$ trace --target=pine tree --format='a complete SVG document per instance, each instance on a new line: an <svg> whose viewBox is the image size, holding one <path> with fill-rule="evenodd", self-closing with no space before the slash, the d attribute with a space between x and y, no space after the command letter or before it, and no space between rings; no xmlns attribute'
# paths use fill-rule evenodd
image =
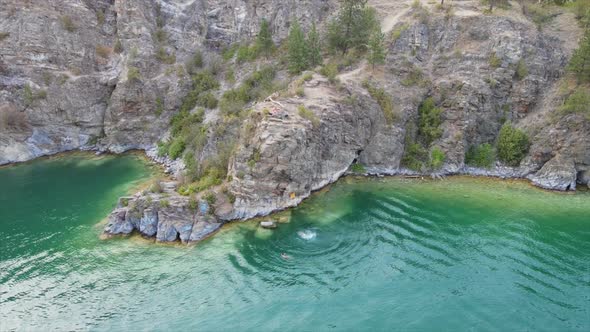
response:
<svg viewBox="0 0 590 332"><path fill-rule="evenodd" d="M308 68L308 48L305 36L298 22L295 20L290 30L288 38L288 60L289 64L288 66L290 72L296 74Z"/></svg>
<svg viewBox="0 0 590 332"><path fill-rule="evenodd" d="M307 37L307 43L309 48L309 52L308 57L309 55L308 63L312 68L322 64L321 45L320 37L314 22L310 31Z"/></svg>
<svg viewBox="0 0 590 332"><path fill-rule="evenodd" d="M272 39L272 35L268 21L264 18L261 22L260 30L257 37L257 43L256 41L257 50L260 54L264 54L267 58L271 54L274 49L274 44Z"/></svg>
<svg viewBox="0 0 590 332"><path fill-rule="evenodd" d="M382 64L385 62L386 52L385 54L385 49L383 45L385 39L385 35L379 30L376 30L369 42L369 62L374 70L375 65Z"/></svg>
<svg viewBox="0 0 590 332"><path fill-rule="evenodd" d="M576 76L578 83L585 83L590 82L590 29L588 29L580 42L578 49L575 50L573 55L568 66L568 70L572 72Z"/></svg>
<svg viewBox="0 0 590 332"><path fill-rule="evenodd" d="M350 48L363 47L370 37L372 31L378 27L378 23L374 9L370 7L366 6L367 0L341 0L342 3L341 8L336 17L328 26L328 42L331 48L342 52L342 54L346 53Z"/></svg>

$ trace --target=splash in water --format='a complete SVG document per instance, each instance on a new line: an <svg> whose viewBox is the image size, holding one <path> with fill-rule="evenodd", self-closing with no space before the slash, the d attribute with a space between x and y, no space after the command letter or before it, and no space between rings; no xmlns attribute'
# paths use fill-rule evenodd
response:
<svg viewBox="0 0 590 332"><path fill-rule="evenodd" d="M311 240L315 238L316 238L317 234L314 230L310 230L308 229L306 230L298 231L297 234L301 239L307 240Z"/></svg>

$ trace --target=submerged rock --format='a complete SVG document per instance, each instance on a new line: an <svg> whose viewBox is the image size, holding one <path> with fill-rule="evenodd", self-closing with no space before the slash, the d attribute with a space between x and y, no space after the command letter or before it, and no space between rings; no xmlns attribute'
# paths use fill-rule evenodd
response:
<svg viewBox="0 0 590 332"><path fill-rule="evenodd" d="M260 222L260 226L264 228L271 229L277 228L277 224L273 221L271 220L267 220L269 221L264 221Z"/></svg>

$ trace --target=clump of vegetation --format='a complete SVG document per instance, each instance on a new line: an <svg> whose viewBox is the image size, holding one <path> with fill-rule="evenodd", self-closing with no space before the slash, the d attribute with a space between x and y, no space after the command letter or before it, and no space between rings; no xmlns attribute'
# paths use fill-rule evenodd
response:
<svg viewBox="0 0 590 332"><path fill-rule="evenodd" d="M338 68L336 63L331 62L325 65L321 68L320 73L321 74L328 78L328 79L332 84L336 83L337 79L336 77L338 73Z"/></svg>
<svg viewBox="0 0 590 332"><path fill-rule="evenodd" d="M217 100L211 91L219 89L219 83L213 74L209 71L205 70L197 73L191 78L192 88L184 98L180 108L180 113L185 114L195 108L197 105L202 107L211 108L217 107Z"/></svg>
<svg viewBox="0 0 590 332"><path fill-rule="evenodd" d="M420 144L416 143L411 143L407 144L404 153L401 163L409 169L417 171L421 171L424 164L423 160L425 160L428 155L427 151ZM406 142L409 140L406 138Z"/></svg>
<svg viewBox="0 0 590 332"><path fill-rule="evenodd" d="M540 30L547 24L551 21L554 15L546 9L543 5L537 4L527 4L523 2L523 10L530 19L536 24L538 29Z"/></svg>
<svg viewBox="0 0 590 332"><path fill-rule="evenodd" d="M520 59L516 65L515 76L518 80L521 80L525 78L528 74L528 69L523 59Z"/></svg>
<svg viewBox="0 0 590 332"><path fill-rule="evenodd" d="M471 146L465 156L465 162L467 165L484 168L491 168L495 162L496 156L494 147L491 144L486 143L479 145L475 146Z"/></svg>
<svg viewBox="0 0 590 332"><path fill-rule="evenodd" d="M105 13L104 11L99 9L96 13L97 22L100 26L101 25L105 22Z"/></svg>
<svg viewBox="0 0 590 332"><path fill-rule="evenodd" d="M510 166L518 166L527 153L528 152L529 144L528 136L522 131L513 127L510 123L505 123L502 127L499 134L497 145L497 154L500 161Z"/></svg>
<svg viewBox="0 0 590 332"><path fill-rule="evenodd" d="M391 125L395 120L396 116L394 110L393 100L391 96L386 93L384 89L371 85L369 81L364 81L363 85L367 90L372 97L374 99L378 102L385 117L387 125Z"/></svg>
<svg viewBox="0 0 590 332"><path fill-rule="evenodd" d="M586 83L590 83L590 29L587 29L583 37L580 41L579 46L574 52L571 58L567 68L569 72L573 74L577 80L578 84Z"/></svg>
<svg viewBox="0 0 590 332"><path fill-rule="evenodd" d="M155 56L160 62L167 64L172 64L176 63L176 55L173 53L168 54L168 53L165 48L161 46L157 50Z"/></svg>
<svg viewBox="0 0 590 332"><path fill-rule="evenodd" d="M154 181L153 181L149 188L149 192L154 193L162 193L163 191L162 185L160 180L156 180Z"/></svg>
<svg viewBox="0 0 590 332"><path fill-rule="evenodd" d="M566 100L564 104L559 110L564 114L570 114L574 113L583 114L590 121L590 94L586 88L582 87L578 87Z"/></svg>
<svg viewBox="0 0 590 332"><path fill-rule="evenodd" d="M376 65L385 64L386 53L384 45L383 46L385 39L385 35L379 30L374 33L369 42L369 54L368 61L372 66L373 71Z"/></svg>
<svg viewBox="0 0 590 332"><path fill-rule="evenodd" d="M164 109L164 106L163 101L161 97L157 97L155 103L156 108L155 109L155 113L158 117L159 116L163 113Z"/></svg>
<svg viewBox="0 0 590 332"><path fill-rule="evenodd" d="M351 165L351 170L353 173L364 174L366 173L366 169L365 168L362 164L358 163L355 163Z"/></svg>
<svg viewBox="0 0 590 332"><path fill-rule="evenodd" d="M362 49L366 49L366 45L373 31L379 28L379 24L377 19L375 10L369 6L366 5L366 1L344 1L339 11L334 19L328 23L327 32L327 41L331 50L345 54L348 50L353 48Z"/></svg>
<svg viewBox="0 0 590 332"><path fill-rule="evenodd" d="M419 119L418 134L423 140L425 146L429 146L434 141L440 138L442 134L442 130L440 126L442 122L441 118L442 110L435 106L434 100L429 96L422 104L419 108Z"/></svg>
<svg viewBox="0 0 590 332"><path fill-rule="evenodd" d="M495 52L492 52L489 57L488 62L491 68L498 68L502 63L501 57L500 59Z"/></svg>
<svg viewBox="0 0 590 332"><path fill-rule="evenodd" d="M101 57L106 59L107 58L109 57L112 51L113 50L109 47L104 45L97 45L96 48L96 54Z"/></svg>
<svg viewBox="0 0 590 332"><path fill-rule="evenodd" d="M410 62L406 62L406 66L410 67L408 73L407 73L405 78L400 82L402 85L406 87L419 85L422 86L426 84L427 83L424 79L424 77L423 73L419 68L415 66Z"/></svg>
<svg viewBox="0 0 590 332"><path fill-rule="evenodd" d="M168 208L170 206L170 202L166 199L163 199L159 201L160 208Z"/></svg>
<svg viewBox="0 0 590 332"><path fill-rule="evenodd" d="M269 23L266 19L261 20L260 28L256 42L256 48L259 54L263 54L267 58L271 55L274 50L275 46L273 41Z"/></svg>
<svg viewBox="0 0 590 332"><path fill-rule="evenodd" d="M69 32L74 32L76 29L76 27L71 17L66 15L62 15L60 19L61 21L62 27Z"/></svg>
<svg viewBox="0 0 590 332"><path fill-rule="evenodd" d="M409 27L409 25L405 23L403 24L398 26L394 28L391 32L390 37L393 43L394 43L401 37L402 33L406 31Z"/></svg>
<svg viewBox="0 0 590 332"><path fill-rule="evenodd" d="M127 79L129 82L133 82L140 81L141 79L141 75L138 68L136 67L131 66L129 67L128 68L127 75Z"/></svg>
<svg viewBox="0 0 590 332"><path fill-rule="evenodd" d="M34 98L33 92L30 86L31 85L25 84L23 91L23 99L25 106L29 107L30 106L33 104Z"/></svg>
<svg viewBox="0 0 590 332"><path fill-rule="evenodd" d="M10 35L10 33L8 32L0 32L0 41L4 41L3 40L8 38Z"/></svg>
<svg viewBox="0 0 590 332"><path fill-rule="evenodd" d="M314 112L308 109L304 106L299 104L298 109L298 113L301 117L310 121L314 127L318 127L320 123L320 120Z"/></svg>
<svg viewBox="0 0 590 332"><path fill-rule="evenodd" d="M430 155L429 166L431 170L436 170L440 169L443 165L446 158L445 153L438 147L436 146L431 150Z"/></svg>

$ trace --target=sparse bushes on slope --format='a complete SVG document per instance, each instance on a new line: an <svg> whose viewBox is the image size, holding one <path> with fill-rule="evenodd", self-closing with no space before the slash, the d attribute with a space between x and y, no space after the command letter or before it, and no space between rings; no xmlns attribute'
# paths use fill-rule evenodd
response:
<svg viewBox="0 0 590 332"><path fill-rule="evenodd" d="M442 129L440 127L442 121L441 117L442 111L441 109L436 107L433 99L429 96L422 104L419 108L419 119L418 134L422 139L425 146L429 146L432 142L441 137L442 133Z"/></svg>
<svg viewBox="0 0 590 332"><path fill-rule="evenodd" d="M367 90L372 97L377 101L381 108L386 120L386 124L390 125L393 123L396 117L394 110L393 100L391 96L386 93L384 89L371 85L369 81L364 81L363 85Z"/></svg>
<svg viewBox="0 0 590 332"><path fill-rule="evenodd" d="M587 88L583 87L579 87L569 96L568 96L564 104L560 109L561 112L565 114L577 113L582 114L590 121L590 94Z"/></svg>

